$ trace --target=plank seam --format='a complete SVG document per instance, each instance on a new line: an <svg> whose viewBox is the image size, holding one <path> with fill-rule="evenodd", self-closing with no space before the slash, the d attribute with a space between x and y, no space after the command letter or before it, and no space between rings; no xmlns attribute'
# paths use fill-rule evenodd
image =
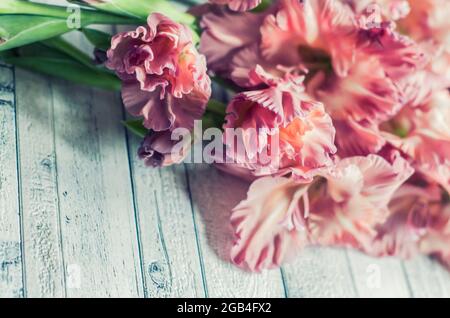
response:
<svg viewBox="0 0 450 318"><path fill-rule="evenodd" d="M203 259L203 255L199 240L198 230L197 223L194 206L192 193L190 185L189 174L185 163L183 165L185 173L185 176L190 203L191 209L195 235L198 254L199 257L200 267L202 278L202 282L204 290L205 296L205 298L209 298L209 293L207 285L205 269L205 267Z"/></svg>
<svg viewBox="0 0 450 318"><path fill-rule="evenodd" d="M167 249L163 232L160 214L159 208L158 199L156 191L153 191L156 207L157 224L159 237L160 237L161 244L163 251L165 259L166 260L169 272L169 279L170 285L168 289L169 292L171 292L172 285L173 279L172 269L171 267L169 255ZM159 172L160 174L160 169Z"/></svg>
<svg viewBox="0 0 450 318"><path fill-rule="evenodd" d="M414 296L414 294L412 286L409 278L407 272L404 260L401 260L401 265L402 271L404 275L408 291L410 298L413 298Z"/></svg>
<svg viewBox="0 0 450 318"><path fill-rule="evenodd" d="M284 269L283 267L280 268L280 272L283 288L284 292L284 296L285 298L289 298L289 295L288 288L285 276Z"/></svg>
<svg viewBox="0 0 450 318"><path fill-rule="evenodd" d="M142 285L144 298L148 298L148 289L146 277L145 272L145 267L143 253L141 232L140 223L139 206L136 195L135 184L134 170L132 166L131 149L131 145L129 141L130 136L128 132L124 126L124 128L127 150L127 154L129 170L131 186L132 198L136 231L136 237L138 246L138 250L140 267L140 272L142 281ZM124 109L126 108L122 105L122 117L125 121L126 115Z"/></svg>
<svg viewBox="0 0 450 318"><path fill-rule="evenodd" d="M345 255L350 276L352 285L355 293L355 295L358 299L360 296L355 279L355 276L350 259L349 253L348 249L344 249L345 253Z"/></svg>
<svg viewBox="0 0 450 318"><path fill-rule="evenodd" d="M59 239L62 267L63 289L64 297L67 298L67 282L66 263L64 254L63 235L62 227L61 208L61 202L59 189L59 185L58 164L56 146L56 139L55 116L53 88L53 87L49 81L48 84L50 86L51 102L51 116L52 118L51 123L52 127L53 145L53 153L55 165L55 184L57 203L57 207L58 211L57 216L58 231L59 235Z"/></svg>
<svg viewBox="0 0 450 318"><path fill-rule="evenodd" d="M13 89L12 87L13 95L14 116L15 128L16 156L16 168L17 186L18 196L17 200L18 204L20 243L21 262L22 270L22 297L27 298L27 292L26 288L27 284L26 276L25 255L25 245L24 230L23 207L22 189L21 178L20 156L19 133L19 126L17 112L17 106L16 83L16 75L15 68L10 68L13 78Z"/></svg>

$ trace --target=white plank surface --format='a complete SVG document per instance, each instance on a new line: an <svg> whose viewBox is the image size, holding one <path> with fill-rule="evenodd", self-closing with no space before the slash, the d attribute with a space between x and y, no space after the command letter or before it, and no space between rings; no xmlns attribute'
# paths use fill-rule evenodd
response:
<svg viewBox="0 0 450 318"><path fill-rule="evenodd" d="M22 250L20 224L21 220L20 213L18 182L17 157L16 128L15 87L14 70L0 63L0 297L20 297L24 296L22 269Z"/></svg>
<svg viewBox="0 0 450 318"><path fill-rule="evenodd" d="M450 298L450 275L439 264L424 256L420 256L408 261L404 261L404 266L412 292L412 296L418 298Z"/></svg>
<svg viewBox="0 0 450 318"><path fill-rule="evenodd" d="M136 206L136 214L140 231L140 243L144 275L145 297L204 297L205 293L201 266L197 246L197 240L185 172L183 165L164 169L153 169L144 167L143 163L135 157L139 142L134 136L130 137L130 159L132 163L133 181Z"/></svg>
<svg viewBox="0 0 450 318"><path fill-rule="evenodd" d="M16 83L19 150L23 150L20 159L22 205L23 217L24 249L26 257L25 271L28 283L27 290L27 297L65 297L64 270L60 231L60 222L58 204L58 192L56 180L57 172L56 168L54 124L51 82L45 77L20 70L16 70L17 85Z"/></svg>
<svg viewBox="0 0 450 318"><path fill-rule="evenodd" d="M55 119L55 137L61 220L61 227L64 257L66 268L67 294L70 297L86 297L101 296L133 297L140 296L142 283L132 196L128 159L124 130L120 123L122 119L122 110L116 94L94 91L63 82L52 82Z"/></svg>
<svg viewBox="0 0 450 318"><path fill-rule="evenodd" d="M231 211L239 202L245 198L249 184L233 177L226 175L211 167L203 165L187 165L193 204L195 213L201 252L204 266L208 296L213 297L273 297L277 298L285 296L284 287L279 270L267 271L261 274L252 274L237 268L229 260L229 252L234 238L229 222Z"/></svg>
<svg viewBox="0 0 450 318"><path fill-rule="evenodd" d="M369 297L374 298L385 298L400 297L405 298L411 296L411 293L401 261L395 258L385 258L381 259L368 256L356 251L349 250L348 255L358 295L365 298Z"/></svg>
<svg viewBox="0 0 450 318"><path fill-rule="evenodd" d="M354 282L353 274L349 265L348 258L345 250L319 247L309 247L301 251L293 262L283 267L283 272L286 283L287 293L288 297L300 298L347 297L356 297L358 296Z"/></svg>

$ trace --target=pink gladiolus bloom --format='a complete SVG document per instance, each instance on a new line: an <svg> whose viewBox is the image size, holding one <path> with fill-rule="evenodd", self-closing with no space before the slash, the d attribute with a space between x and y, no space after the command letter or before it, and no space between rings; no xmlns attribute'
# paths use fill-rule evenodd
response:
<svg viewBox="0 0 450 318"><path fill-rule="evenodd" d="M358 248L367 247L376 235L375 226L385 222L389 214L388 205L394 192L412 175L413 170L405 160L397 155L393 155L392 164L378 155L370 155L366 157L353 157L344 159L338 163L334 169L323 174L324 179L310 195L310 214L308 220L308 226L312 242L317 244L326 245L352 246Z"/></svg>
<svg viewBox="0 0 450 318"><path fill-rule="evenodd" d="M394 194L393 198L389 204L389 217L385 223L378 225L376 229L377 234L372 244L365 249L365 252L375 256L395 256L408 259L417 255L420 251L420 247L421 243L428 234L429 220L430 216L434 215L441 212L443 207L441 203L441 192L438 187L429 185L425 188L416 186L412 184L405 184Z"/></svg>
<svg viewBox="0 0 450 318"><path fill-rule="evenodd" d="M389 143L401 150L413 160L413 164L417 171L439 183L450 193L450 103L450 94L446 91L442 91L434 94L430 102L423 106L415 109L407 109L394 119L390 128L393 132L383 134ZM401 136L394 135L401 134Z"/></svg>
<svg viewBox="0 0 450 318"><path fill-rule="evenodd" d="M196 51L190 29L182 24L177 23L158 13L148 16L147 25L138 27L135 31L120 33L113 37L111 48L108 52L107 66L116 72L123 82L122 95L125 106L130 113L135 116L144 116L144 127L157 131L162 131L179 127L192 128L195 119L201 118L211 93L210 80L206 73L206 65L205 58Z"/></svg>
<svg viewBox="0 0 450 318"><path fill-rule="evenodd" d="M307 243L306 232L298 229L303 221L308 205L306 193L308 188L306 185L299 185L289 178L277 177L265 177L254 182L249 190L247 199L239 204L233 211L231 222L235 232L236 240L231 252L232 261L239 266L255 271L278 267L292 256Z"/></svg>
<svg viewBox="0 0 450 318"><path fill-rule="evenodd" d="M385 222L389 215L388 205L394 192L410 177L413 171L406 161L397 155L393 156L391 163L379 156L371 155L367 157L356 157L344 159L335 166L316 170L314 180L308 183L298 182L292 178L278 177L267 177L256 180L250 188L247 198L234 209L231 219L237 240L232 250L232 260L239 265L255 271L277 267L284 261L288 260L300 248L310 244L349 246L366 249L377 235L376 226Z"/></svg>
<svg viewBox="0 0 450 318"><path fill-rule="evenodd" d="M241 129L242 135L237 136L238 140L225 134L225 143L234 158L241 164L252 163L255 174L260 175L276 173L292 167L301 167L307 170L323 167L332 163L331 157L336 151L334 144L334 129L331 119L325 111L322 104L313 100L306 95L302 84L303 78L288 74L285 79L279 79L271 76L258 66L250 75L249 81L256 86L265 86L262 90L244 92L236 95L228 106L225 128ZM271 156L267 162L262 162L259 156L263 153ZM243 154L234 146L238 143L243 145ZM271 141L275 138L278 139L273 146ZM257 160L250 162L251 158L257 158Z"/></svg>
<svg viewBox="0 0 450 318"><path fill-rule="evenodd" d="M184 143L179 143L179 140L173 140L171 131L167 130L160 132L150 132L143 141L138 151L138 155L141 160L143 160L146 165L152 167L163 167L181 163L189 153L191 146L191 138L183 138Z"/></svg>
<svg viewBox="0 0 450 318"><path fill-rule="evenodd" d="M261 2L261 0L208 0L212 3L214 3L220 5L228 5L229 8L234 11L247 11L253 9L258 6Z"/></svg>
<svg viewBox="0 0 450 318"><path fill-rule="evenodd" d="M281 0L280 8L276 14L270 15L266 18L261 30L262 39L261 44L261 52L265 59L275 64L288 65L294 65L302 63L307 67L315 67L321 63L326 63L326 54L330 57L335 72L340 75L345 75L353 59L355 45L354 36L356 32L356 22L354 14L349 7L336 0L321 0L300 2L296 0Z"/></svg>
<svg viewBox="0 0 450 318"><path fill-rule="evenodd" d="M250 46L259 40L260 34L260 27L267 13L253 14L255 13L232 13L225 10L215 10L206 14L202 17L201 24L203 30L200 42L200 52L206 56L209 68L220 74L225 73L226 77L230 75L229 67L236 54ZM256 64L249 67L253 68Z"/></svg>

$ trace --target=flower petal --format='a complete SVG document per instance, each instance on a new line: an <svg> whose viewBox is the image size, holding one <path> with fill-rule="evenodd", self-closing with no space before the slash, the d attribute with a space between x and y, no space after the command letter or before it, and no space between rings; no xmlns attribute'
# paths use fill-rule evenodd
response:
<svg viewBox="0 0 450 318"><path fill-rule="evenodd" d="M256 180L251 186L246 200L240 203L233 211L231 219L237 240L231 251L231 255L233 262L240 266L245 267L253 271L277 267L290 256L297 249L306 243L305 233L300 224L305 211L301 202L307 190L307 185L300 186L288 178L275 178L268 177Z"/></svg>

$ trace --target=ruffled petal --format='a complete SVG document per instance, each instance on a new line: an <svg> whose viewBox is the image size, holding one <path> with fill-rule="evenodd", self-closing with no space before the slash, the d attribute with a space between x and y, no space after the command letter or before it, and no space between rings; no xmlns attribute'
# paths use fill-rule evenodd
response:
<svg viewBox="0 0 450 318"><path fill-rule="evenodd" d="M233 211L231 222L235 232L236 240L231 252L232 261L240 266L256 271L278 267L296 251L306 243L305 233L301 226L302 219L305 211L302 203L307 190L307 186L300 186L288 178L275 178L267 177L255 181L251 186L246 200L240 203Z"/></svg>
<svg viewBox="0 0 450 318"><path fill-rule="evenodd" d="M340 161L334 169L322 175L324 179L310 196L310 213L308 224L312 241L319 244L349 246L357 248L368 248L376 234L375 226L384 223L389 214L387 206L394 192L412 175L413 171L406 161L398 156L394 158L392 164L381 157L376 155L370 155L366 157L357 157L347 158Z"/></svg>
<svg viewBox="0 0 450 318"><path fill-rule="evenodd" d="M146 26L141 26L133 31L120 33L113 38L111 48L107 51L108 59L106 66L113 70L123 80L122 95L125 106L133 116L144 116L144 126L155 131L161 131L180 127L193 128L194 120L201 118L211 93L211 82L207 74L205 58L196 51L193 41L191 32L189 28L173 21L161 14L153 13L148 17Z"/></svg>
<svg viewBox="0 0 450 318"><path fill-rule="evenodd" d="M402 138L388 133L384 134L385 138L395 147L399 149L409 156L414 160L413 165L421 172L425 175L438 182L450 193L450 106L450 95L446 90L435 94L429 104L423 106L422 109L417 109L406 114L404 120L408 122L410 126L405 138Z"/></svg>
<svg viewBox="0 0 450 318"><path fill-rule="evenodd" d="M215 10L202 16L201 25L203 30L200 42L200 52L206 56L208 63L208 67L215 72L228 72L230 63L234 55L247 46L255 42L259 37L259 24L260 26L265 15L250 13L232 13L227 10Z"/></svg>

